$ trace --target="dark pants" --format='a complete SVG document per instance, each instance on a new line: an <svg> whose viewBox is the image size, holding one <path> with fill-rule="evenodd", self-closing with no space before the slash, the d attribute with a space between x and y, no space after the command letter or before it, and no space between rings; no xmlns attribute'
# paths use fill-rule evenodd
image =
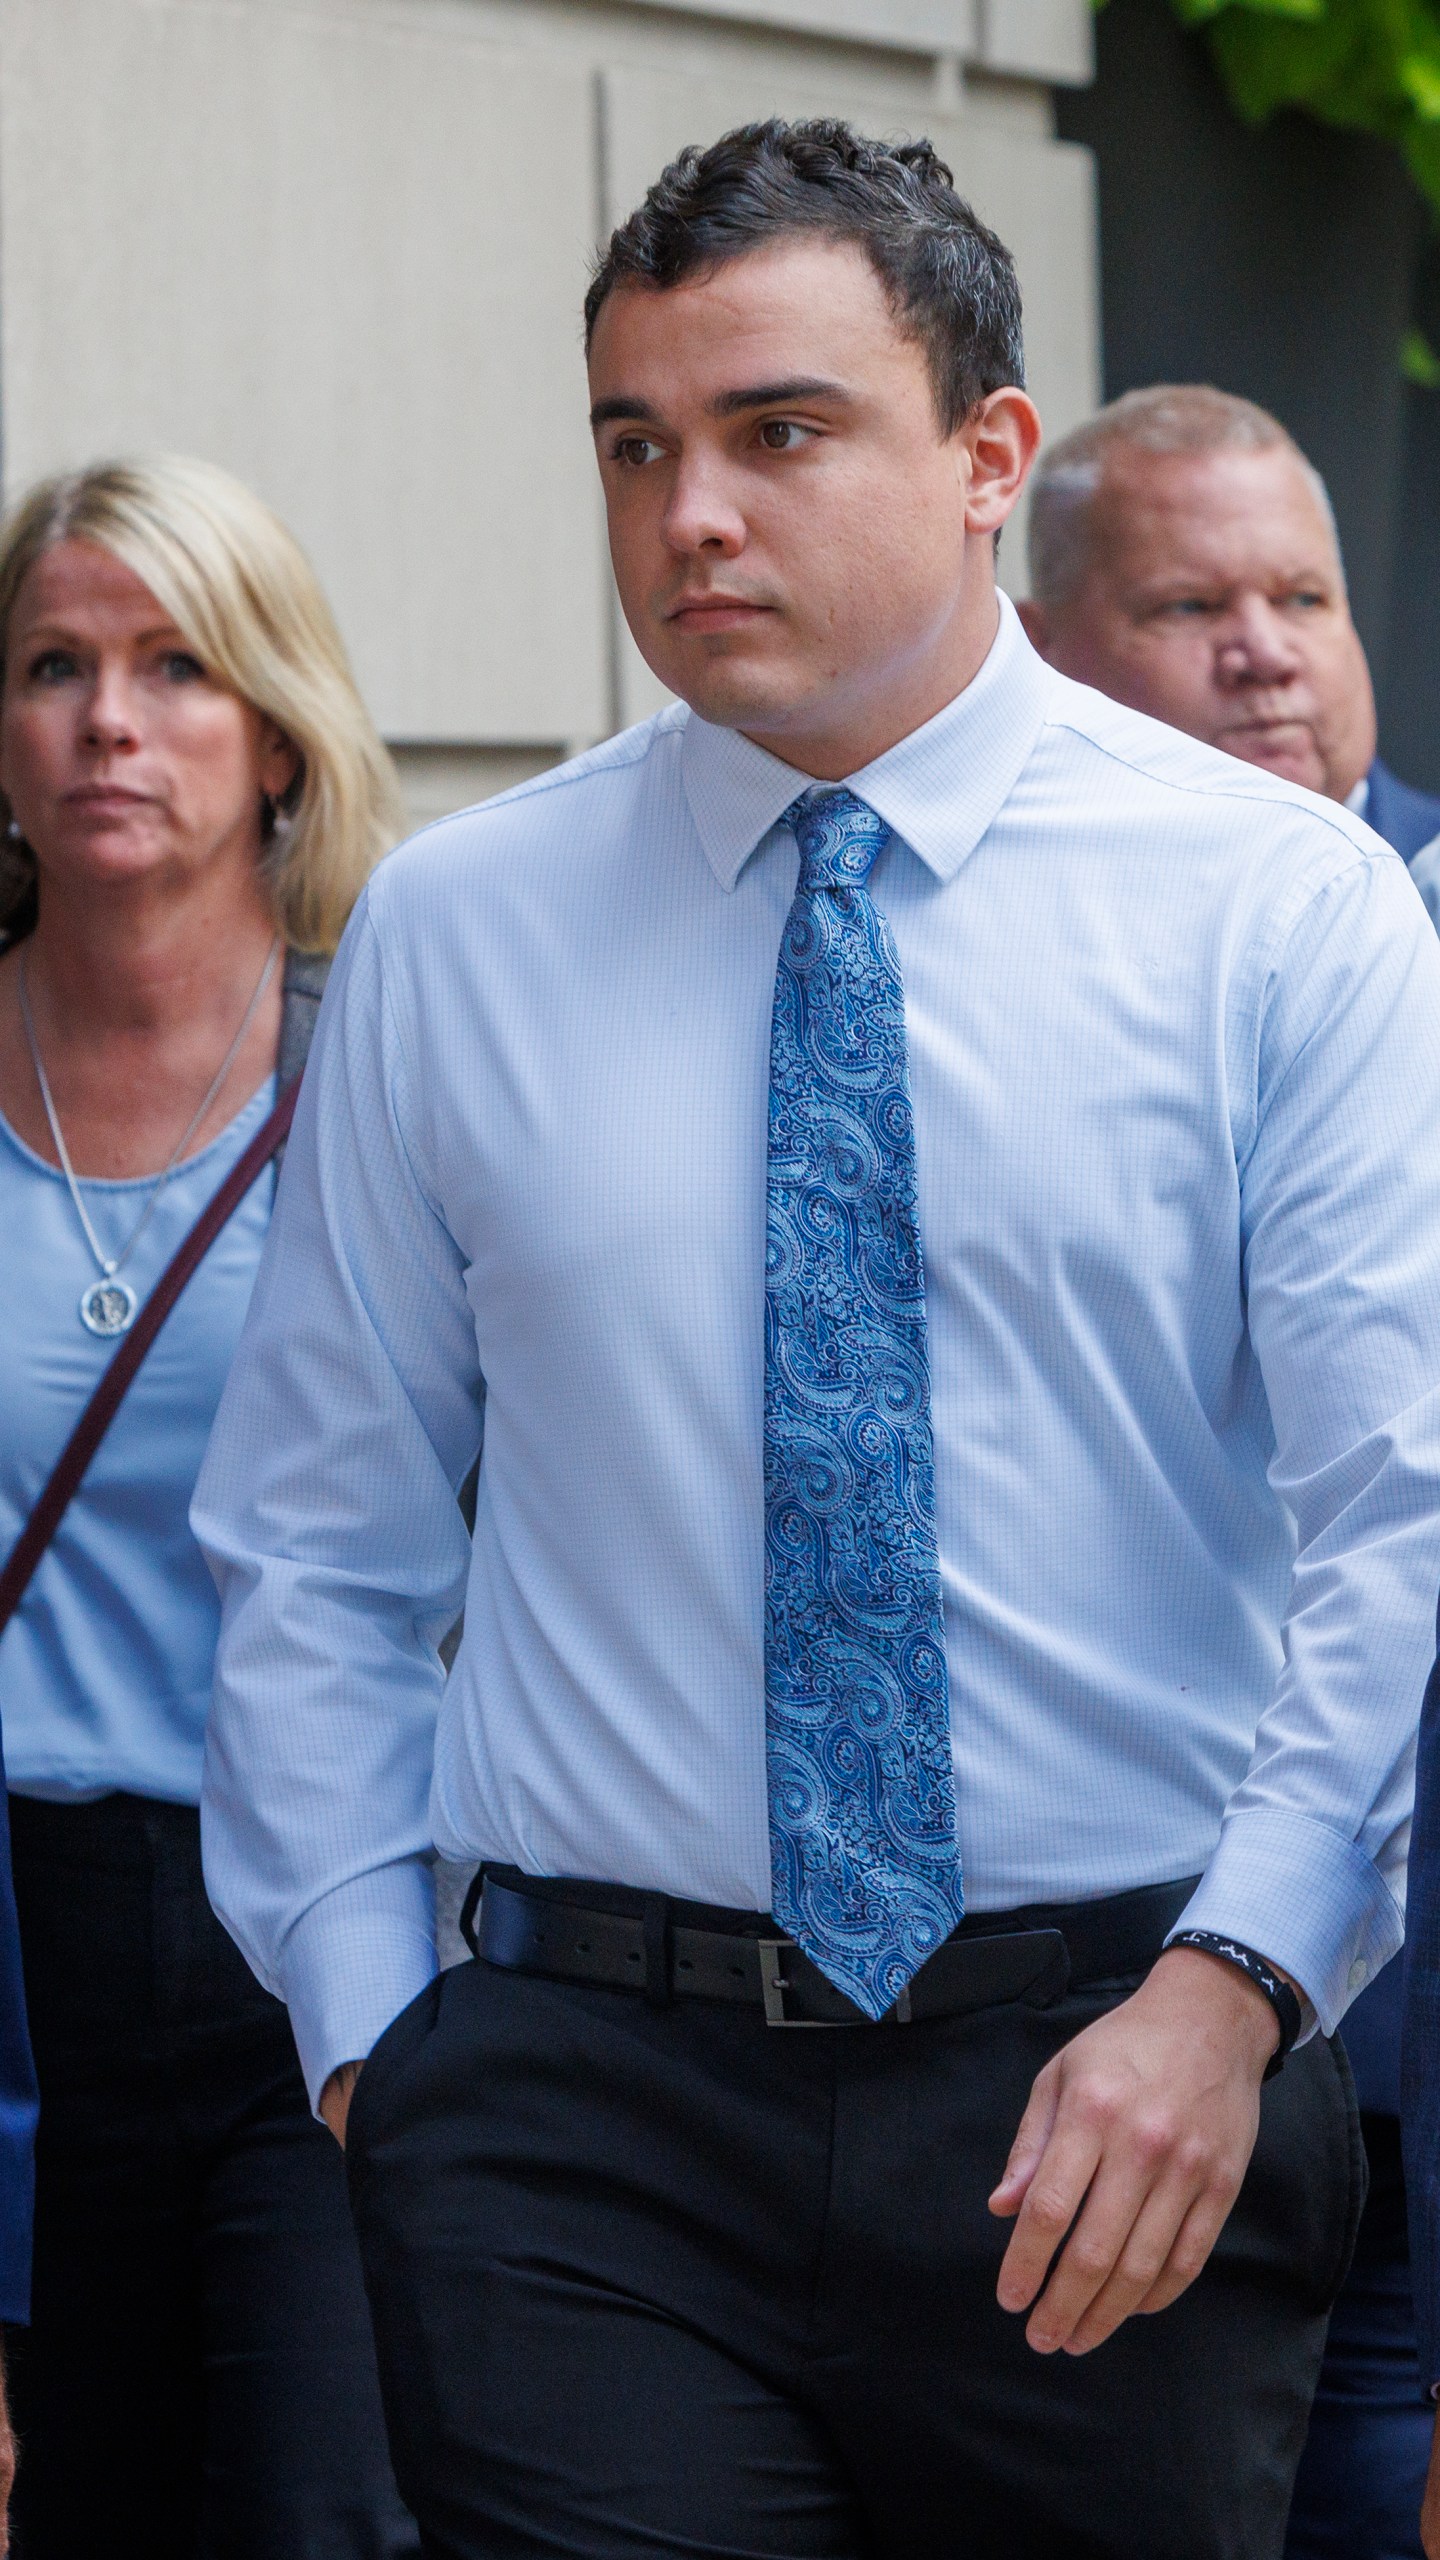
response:
<svg viewBox="0 0 1440 2560"><path fill-rule="evenodd" d="M760 2013L691 2001L654 2009L637 1997L501 1972L479 1961L442 1976L392 2024L361 2076L351 2118L349 2169L398 2474L434 2560L510 2560L542 2554L608 2560L1086 2560L1276 2560L1332 2301L1352 2245L1364 2175L1348 2067L1316 2041L1264 2090L1259 2148L1210 2268L1176 2307L1128 2325L1094 2356L1037 2358L993 2297L1007 2230L985 2210L1036 2071L1132 1985L1094 1986L1043 2012L1013 2005L902 2028L768 2029Z"/></svg>
<svg viewBox="0 0 1440 2560"><path fill-rule="evenodd" d="M283 2006L261 1990L204 1899L195 1811L116 1795L84 1807L12 1799L10 1811L26 1989L41 2092L33 2327L9 2336L20 2457L15 2509L17 2560L367 2560L393 2560L418 2548L389 2471L369 2327L338 2150L310 2115Z"/></svg>
<svg viewBox="0 0 1440 2560"><path fill-rule="evenodd" d="M1286 2545L1286 2560L1422 2560L1419 2519L1435 2413L1423 2393L1418 2360L1398 2119L1389 2114L1362 2116L1371 2184L1349 2275L1332 2314L1325 2358L1299 2474Z"/></svg>

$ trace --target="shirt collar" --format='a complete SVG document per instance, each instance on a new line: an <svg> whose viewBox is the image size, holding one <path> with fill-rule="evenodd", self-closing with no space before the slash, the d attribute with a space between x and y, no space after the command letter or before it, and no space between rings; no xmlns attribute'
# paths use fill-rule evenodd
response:
<svg viewBox="0 0 1440 2560"><path fill-rule="evenodd" d="M1370 792L1370 780L1367 772L1345 797L1345 807L1363 820L1367 815Z"/></svg>
<svg viewBox="0 0 1440 2560"><path fill-rule="evenodd" d="M1044 722L1049 696L1049 671L1032 648L1009 599L1001 593L998 635L972 682L937 715L846 781L942 881L951 878L981 839L1014 787ZM709 724L692 711L688 715L681 750L685 792L706 858L722 888L732 891L756 847L812 779L734 731Z"/></svg>

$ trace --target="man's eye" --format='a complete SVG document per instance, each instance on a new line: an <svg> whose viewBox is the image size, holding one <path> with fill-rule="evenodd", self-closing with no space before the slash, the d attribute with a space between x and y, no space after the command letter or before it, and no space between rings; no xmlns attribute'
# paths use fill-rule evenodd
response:
<svg viewBox="0 0 1440 2560"><path fill-rule="evenodd" d="M1328 604L1328 596L1321 590L1296 590L1286 600L1289 606L1305 610L1323 609Z"/></svg>
<svg viewBox="0 0 1440 2560"><path fill-rule="evenodd" d="M613 449L613 458L625 468L642 468L659 456L661 448L654 440L639 436L627 436L618 439Z"/></svg>
<svg viewBox="0 0 1440 2560"><path fill-rule="evenodd" d="M808 437L809 431L794 421L776 419L765 421L758 430L759 439L766 450L777 452L793 450Z"/></svg>

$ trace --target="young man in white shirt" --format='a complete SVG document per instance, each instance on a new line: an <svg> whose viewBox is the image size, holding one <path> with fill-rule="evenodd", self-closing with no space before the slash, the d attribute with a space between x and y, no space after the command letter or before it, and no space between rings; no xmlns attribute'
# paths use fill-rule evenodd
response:
<svg viewBox="0 0 1440 2560"><path fill-rule="evenodd" d="M636 641L683 706L484 810L442 824L382 868L337 963L261 1283L195 1511L227 1598L205 1806L216 1905L291 2010L312 2091L348 2153L401 2485L435 2553L1232 2560L1279 2553L1291 2478L1361 2188L1354 2097L1325 2034L1401 1933L1395 1897L1440 1548L1440 951L1395 862L1356 820L1064 682L1038 660L994 586L994 545L1036 450L1012 266L927 149L771 124L682 157L610 243L587 304L593 420L621 595ZM476 1963L435 1979L428 1850L485 1860ZM454 1505L486 1430L473 1554ZM435 1647L464 1599L466 1638L447 1689Z"/></svg>

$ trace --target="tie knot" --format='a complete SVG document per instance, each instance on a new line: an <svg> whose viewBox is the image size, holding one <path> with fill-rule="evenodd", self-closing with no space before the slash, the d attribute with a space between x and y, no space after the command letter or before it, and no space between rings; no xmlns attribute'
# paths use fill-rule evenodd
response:
<svg viewBox="0 0 1440 2560"><path fill-rule="evenodd" d="M800 890L864 885L890 830L884 819L846 787L815 786L800 796L784 814L800 846Z"/></svg>

